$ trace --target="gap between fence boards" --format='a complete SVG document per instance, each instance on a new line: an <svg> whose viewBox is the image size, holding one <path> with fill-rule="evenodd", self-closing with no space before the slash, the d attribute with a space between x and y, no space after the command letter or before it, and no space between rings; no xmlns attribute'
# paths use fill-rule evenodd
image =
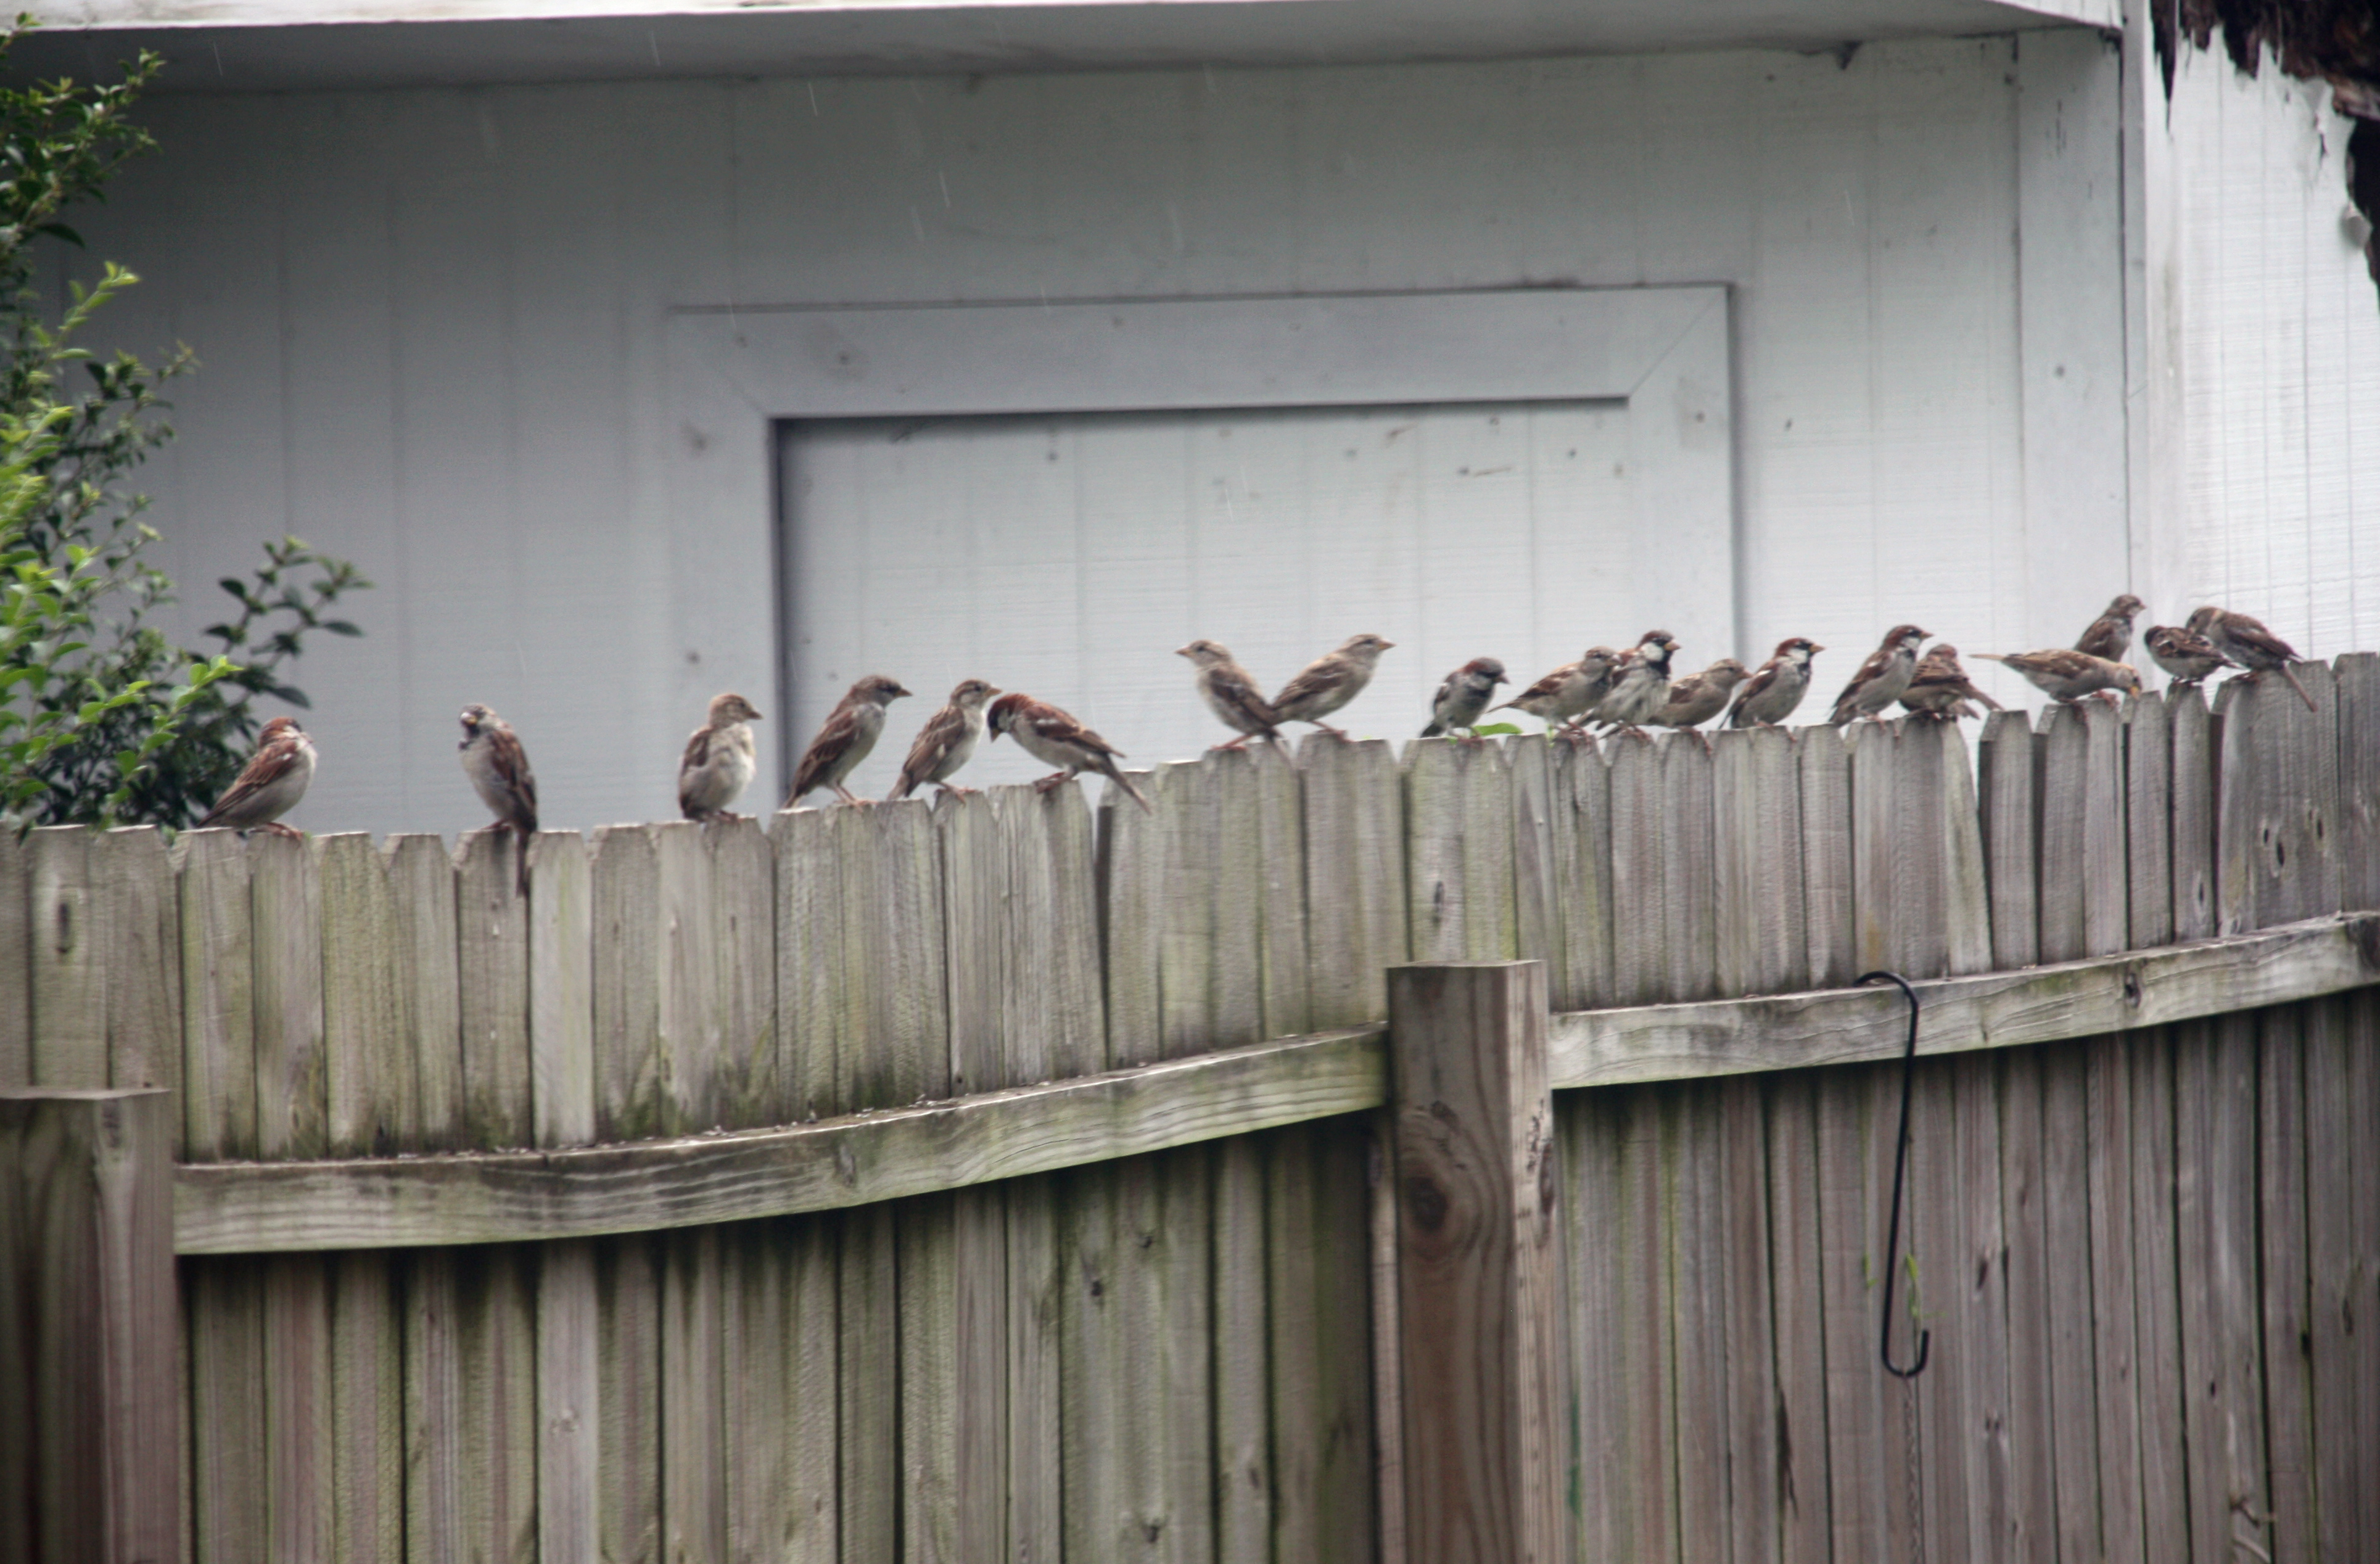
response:
<svg viewBox="0 0 2380 1564"><path fill-rule="evenodd" d="M1388 1099L1385 1026L1376 1025L1260 1043L1136 1068L792 1126L575 1148L313 1161L184 1164L176 1169L176 1250L185 1254L257 1253L533 1241L676 1228L839 1208L1094 1163L1379 1107ZM2180 946L1915 984L1925 1008L1918 1050L1931 1055L2083 1037L2315 998L2380 981L2380 914L2358 912ZM1906 1021L1899 994L1879 988L1835 990L1555 1014L1550 1018L1548 1072L1553 1088L1565 1089L1876 1061L1898 1054Z"/></svg>

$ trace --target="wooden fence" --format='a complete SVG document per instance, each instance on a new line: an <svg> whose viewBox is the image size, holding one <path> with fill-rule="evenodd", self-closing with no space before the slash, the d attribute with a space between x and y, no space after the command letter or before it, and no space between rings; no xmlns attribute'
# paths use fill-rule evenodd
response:
<svg viewBox="0 0 2380 1564"><path fill-rule="evenodd" d="M2380 658L2298 668L2317 709L2255 685L1991 721L1972 760L1957 729L1918 723L1568 745L1307 742L1297 757L1220 754L1148 774L1155 811L1088 809L1076 788L782 814L769 827L670 824L540 836L521 898L504 838L285 839L48 830L0 846L0 1088L171 1088L182 1318L184 1552L199 1559L1430 1559L1438 1470L1402 1472L1430 1402L1405 1403L1397 1306L1397 1181L1385 1176L1389 969L1402 962L1541 961L1559 1123L1560 1338L1534 1361L1567 1386L1557 1462L1566 1544L1591 1559L2380 1558L2380 1509L2357 1478L2380 1454L2380 922L2334 914L2380 907ZM1914 1303L1935 1356L1910 1389L1875 1367L1875 1295L1900 1018L1897 996L1841 987L1875 965L1927 981L1910 1196ZM42 1505L11 1487L0 1557L36 1557ZM11 1373L38 1367L23 1288L0 1317ZM12 1195L0 1249L38 1229Z"/></svg>

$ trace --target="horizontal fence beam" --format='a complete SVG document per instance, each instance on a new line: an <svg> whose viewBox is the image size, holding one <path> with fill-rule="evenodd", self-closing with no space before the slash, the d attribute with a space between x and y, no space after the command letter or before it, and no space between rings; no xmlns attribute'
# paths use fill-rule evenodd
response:
<svg viewBox="0 0 2380 1564"><path fill-rule="evenodd" d="M2312 999L2380 982L2380 914L2360 913L2324 917L2215 940L2027 968L1914 983L1923 1009L1917 1051L1927 1054L2013 1047L2109 1034ZM1881 987L1557 1014L1550 1028L1549 1073L1556 1089L1612 1085L1887 1060L1899 1057L1906 1043L1907 1012L1898 990Z"/></svg>
<svg viewBox="0 0 2380 1564"><path fill-rule="evenodd" d="M180 1255L309 1251L552 1240L697 1226L854 1206L1121 1158L1379 1107L1387 1096L1383 1026L1289 1038L1104 1073L774 1129L552 1150L285 1162L185 1164L176 1170L175 1247Z"/></svg>
<svg viewBox="0 0 2380 1564"><path fill-rule="evenodd" d="M532 1241L677 1228L856 1206L1103 1161L1382 1106L1388 1098L1385 1027L1371 1026L1284 1039L1087 1077L780 1128L557 1150L268 1163L187 1163L176 1170L176 1251L185 1254L273 1252ZM2338 915L2192 944L1913 985L1924 1004L1920 1053L2011 1047L2115 1033L2321 997L2380 981L2380 913ZM1878 1061L1897 1057L1906 1035L1899 993L1881 988L1560 1013L1550 1018L1549 1084L1567 1089Z"/></svg>

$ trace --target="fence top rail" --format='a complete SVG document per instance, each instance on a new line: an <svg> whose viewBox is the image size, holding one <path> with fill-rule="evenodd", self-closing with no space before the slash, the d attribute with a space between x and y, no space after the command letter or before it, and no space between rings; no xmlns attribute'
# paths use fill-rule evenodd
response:
<svg viewBox="0 0 2380 1564"><path fill-rule="evenodd" d="M1374 1025L1277 1040L1078 1078L779 1128L561 1149L309 1161L186 1163L176 1170L176 1249L184 1254L246 1253L533 1241L684 1227L844 1207L1093 1163L1381 1106L1387 1099L1385 1027ZM2183 945L1913 985L1925 1006L1919 1051L1943 1053L2085 1037L2301 1000L2380 982L2380 914L2361 912ZM1906 1016L1896 990L1855 989L1555 1014L1550 1020L1548 1078L1557 1089L1878 1061L1898 1055Z"/></svg>

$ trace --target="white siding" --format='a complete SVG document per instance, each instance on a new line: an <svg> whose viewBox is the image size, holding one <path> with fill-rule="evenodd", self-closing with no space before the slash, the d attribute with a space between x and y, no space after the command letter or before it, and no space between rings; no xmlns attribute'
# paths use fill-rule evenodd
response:
<svg viewBox="0 0 2380 1564"><path fill-rule="evenodd" d="M2329 89L2291 81L2268 66L2256 80L2240 77L2219 50L2182 60L2168 120L2178 237L2172 277L2179 293L2181 492L2187 540L2186 597L2169 607L2212 600L2257 614L2304 654L2321 657L2380 646L2380 297L2350 225L2343 166L2349 123L2329 112Z"/></svg>
<svg viewBox="0 0 2380 1564"><path fill-rule="evenodd" d="M208 583L282 530L357 557L382 587L355 604L370 639L324 646L302 664L326 758L302 826L453 830L479 816L452 763L455 709L480 698L514 719L539 760L550 820L566 826L665 812L676 749L710 692L735 685L773 709L767 515L684 515L668 454L690 433L672 413L665 322L673 307L1133 297L1577 284L1732 284L1740 506L1749 650L1803 632L1830 646L1822 677L1840 678L1886 624L1912 618L1972 650L2005 649L2123 587L2123 517L2084 473L2065 494L2026 478L2017 209L2027 180L2068 178L2022 134L2018 43L2008 38L1872 46L1850 60L1762 52L1479 66L636 85L176 98L152 105L164 154L137 167L82 226L95 247L153 278L109 323L113 341L187 340L208 366L178 396L183 439L150 470L169 565L211 618ZM2120 321L2079 333L2103 361L2120 353ZM2054 534L2065 566L2042 584L2029 552ZM1625 637L1642 625L1586 625L1583 637ZM2083 53L2082 81L2116 79Z"/></svg>

